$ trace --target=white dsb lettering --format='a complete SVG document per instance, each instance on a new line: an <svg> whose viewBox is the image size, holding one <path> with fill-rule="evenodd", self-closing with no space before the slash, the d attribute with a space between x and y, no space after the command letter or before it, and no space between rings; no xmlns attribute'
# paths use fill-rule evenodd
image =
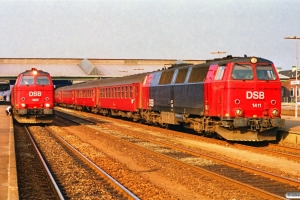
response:
<svg viewBox="0 0 300 200"><path fill-rule="evenodd" d="M29 95L30 97L35 96L33 97L38 96L42 96L42 92L40 91L29 91Z"/></svg>
<svg viewBox="0 0 300 200"><path fill-rule="evenodd" d="M246 99L264 99L264 92L260 91L256 91L252 92L250 91L246 91Z"/></svg>

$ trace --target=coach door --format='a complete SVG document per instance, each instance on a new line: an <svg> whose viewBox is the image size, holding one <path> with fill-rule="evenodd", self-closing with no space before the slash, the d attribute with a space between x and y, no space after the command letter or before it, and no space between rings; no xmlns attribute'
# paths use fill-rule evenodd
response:
<svg viewBox="0 0 300 200"><path fill-rule="evenodd" d="M139 91L140 88L138 84L133 84L132 87L132 97L131 102L133 111L134 110L138 110L136 109L140 107L138 106L141 99L139 96L140 92Z"/></svg>
<svg viewBox="0 0 300 200"><path fill-rule="evenodd" d="M94 89L93 87L93 91L92 98L94 99L92 99L94 103L93 103L96 107L98 105L99 99L99 95L100 91L99 93L100 88L99 87L95 87Z"/></svg>

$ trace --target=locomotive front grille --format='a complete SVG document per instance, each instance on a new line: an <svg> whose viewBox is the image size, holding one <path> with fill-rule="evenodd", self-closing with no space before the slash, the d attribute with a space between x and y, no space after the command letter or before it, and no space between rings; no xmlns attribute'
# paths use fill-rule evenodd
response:
<svg viewBox="0 0 300 200"><path fill-rule="evenodd" d="M27 114L34 115L39 115L43 114L43 110L41 109L28 109L28 110Z"/></svg>
<svg viewBox="0 0 300 200"><path fill-rule="evenodd" d="M27 114L34 115L42 115L47 114L45 115L49 114L53 114L53 109L28 109L28 110Z"/></svg>

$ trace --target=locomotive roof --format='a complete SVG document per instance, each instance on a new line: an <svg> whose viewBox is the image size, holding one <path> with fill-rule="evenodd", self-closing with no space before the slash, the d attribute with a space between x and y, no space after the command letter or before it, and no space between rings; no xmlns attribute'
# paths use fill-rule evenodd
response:
<svg viewBox="0 0 300 200"><path fill-rule="evenodd" d="M40 70L35 70L37 71L39 75L47 75L50 73ZM27 71L21 73L19 74L28 75L32 75L32 71L34 70L25 70Z"/></svg>
<svg viewBox="0 0 300 200"><path fill-rule="evenodd" d="M217 65L224 65L230 62L250 62L251 57L252 58L256 58L258 63L261 62L273 63L272 61L262 58L253 56L249 57L246 56L242 57L236 57L228 56L221 59L209 60L207 60L207 63L212 63L214 62L219 64Z"/></svg>

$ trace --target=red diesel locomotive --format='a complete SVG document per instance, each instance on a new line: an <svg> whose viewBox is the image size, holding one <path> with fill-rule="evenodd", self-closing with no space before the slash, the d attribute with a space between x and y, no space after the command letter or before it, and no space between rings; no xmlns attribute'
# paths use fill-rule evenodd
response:
<svg viewBox="0 0 300 200"><path fill-rule="evenodd" d="M54 119L54 86L50 77L49 73L33 68L31 70L27 70L24 72L18 75L16 82L11 91L11 97L12 113L14 118L20 123L51 123Z"/></svg>
<svg viewBox="0 0 300 200"><path fill-rule="evenodd" d="M131 118L135 121L142 121L146 123L167 126L168 124L185 126L205 135L217 135L227 140L238 141L267 141L276 140L277 129L284 126L284 121L281 117L281 84L274 65L271 61L256 57L237 57L227 56L226 58L214 60L206 63L194 65L175 65L165 70L117 78L90 81L90 82L55 89L55 101L58 105L81 110L85 110L106 115L121 116Z"/></svg>

